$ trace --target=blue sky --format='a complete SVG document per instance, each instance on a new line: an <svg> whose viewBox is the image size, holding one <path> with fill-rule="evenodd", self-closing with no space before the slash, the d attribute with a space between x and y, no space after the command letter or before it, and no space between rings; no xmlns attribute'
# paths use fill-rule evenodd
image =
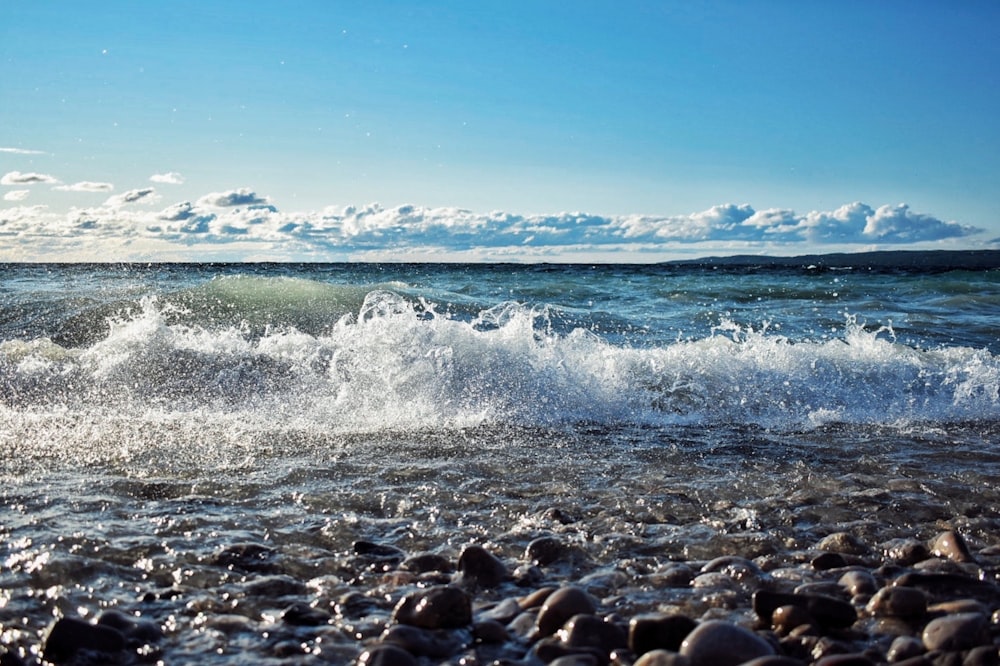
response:
<svg viewBox="0 0 1000 666"><path fill-rule="evenodd" d="M283 259L654 260L693 255L760 251L777 254L907 247L991 247L1000 229L1000 2L982 1L692 2L501 1L461 2L58 2L0 3L0 260L93 259Z"/></svg>

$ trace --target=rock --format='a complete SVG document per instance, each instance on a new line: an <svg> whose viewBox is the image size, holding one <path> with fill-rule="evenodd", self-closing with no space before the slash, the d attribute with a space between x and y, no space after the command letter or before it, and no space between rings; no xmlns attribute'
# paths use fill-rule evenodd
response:
<svg viewBox="0 0 1000 666"><path fill-rule="evenodd" d="M215 564L229 569L251 573L273 573L276 569L276 552L271 548L255 543L242 543L228 546L215 556Z"/></svg>
<svg viewBox="0 0 1000 666"><path fill-rule="evenodd" d="M525 558L539 566L544 566L553 563L562 557L565 551L565 547L559 539L553 536L544 536L535 539L530 542L526 548L525 553Z"/></svg>
<svg viewBox="0 0 1000 666"><path fill-rule="evenodd" d="M437 586L415 592L406 596L398 603L393 612L393 620L399 623L429 629L457 628L469 626L472 620L471 601L469 595L458 587L450 586Z"/></svg>
<svg viewBox="0 0 1000 666"><path fill-rule="evenodd" d="M283 575L275 575L261 577L250 582L245 588L246 595L250 597L258 597L275 598L291 596L303 596L308 594L309 588L305 583L291 576Z"/></svg>
<svg viewBox="0 0 1000 666"><path fill-rule="evenodd" d="M970 550L963 537L958 533L953 530L948 530L934 537L930 545L930 550L933 555L949 559L956 562L974 562L975 560Z"/></svg>
<svg viewBox="0 0 1000 666"><path fill-rule="evenodd" d="M579 614L570 618L557 633L558 638L566 645L573 648L594 648L606 656L616 649L624 647L629 643L625 630L613 623L591 614Z"/></svg>
<svg viewBox="0 0 1000 666"><path fill-rule="evenodd" d="M902 575L894 581L894 585L916 587L925 591L933 599L951 600L957 597L970 597L991 604L1000 603L1000 588L995 583L985 580L976 579L962 574L948 573L935 573L909 572Z"/></svg>
<svg viewBox="0 0 1000 666"><path fill-rule="evenodd" d="M116 629L124 635L128 643L140 645L159 642L163 637L163 632L160 626L153 622L140 619L117 610L111 609L101 613L97 621L98 625L110 627Z"/></svg>
<svg viewBox="0 0 1000 666"><path fill-rule="evenodd" d="M790 605L784 605L777 608L772 612L771 621L772 628L779 634L788 634L794 629L800 626L814 623L815 621L811 614L802 606Z"/></svg>
<svg viewBox="0 0 1000 666"><path fill-rule="evenodd" d="M632 618L629 625L628 646L637 655L641 655L651 651L660 650L678 651L684 639L697 625L695 621L687 616L679 615L668 616L664 615L640 615Z"/></svg>
<svg viewBox="0 0 1000 666"><path fill-rule="evenodd" d="M826 656L814 662L815 666L876 666L875 662L866 655L854 653L852 654L839 654Z"/></svg>
<svg viewBox="0 0 1000 666"><path fill-rule="evenodd" d="M458 571L454 582L466 586L489 588L498 587L507 577L507 570L505 565L496 557L480 545L470 545L465 548L458 559Z"/></svg>
<svg viewBox="0 0 1000 666"><path fill-rule="evenodd" d="M822 595L811 595L783 593L766 590L759 590L753 594L752 602L754 611L766 622L771 623L774 610L781 606L790 605L799 606L803 608L821 625L833 628L845 628L850 626L857 620L857 614L853 606L848 602Z"/></svg>
<svg viewBox="0 0 1000 666"><path fill-rule="evenodd" d="M407 651L395 645L389 644L379 644L365 650L358 658L357 663L360 666L417 666L417 659Z"/></svg>
<svg viewBox="0 0 1000 666"><path fill-rule="evenodd" d="M645 653L635 661L633 666L690 666L690 660L686 657L679 654L665 650L659 649Z"/></svg>
<svg viewBox="0 0 1000 666"><path fill-rule="evenodd" d="M679 653L689 659L692 666L736 666L744 662L755 658L774 654L774 650L770 643L752 632L738 625L719 620L708 620L697 626L683 641Z"/></svg>
<svg viewBox="0 0 1000 666"><path fill-rule="evenodd" d="M920 639L912 636L898 636L892 642L886 654L887 660L891 663L899 662L904 660L922 655L925 651L923 643Z"/></svg>
<svg viewBox="0 0 1000 666"><path fill-rule="evenodd" d="M997 647L992 645L985 645L976 647L966 652L961 666L996 666L1000 665L1000 654Z"/></svg>
<svg viewBox="0 0 1000 666"><path fill-rule="evenodd" d="M584 590L575 586L568 586L556 590L545 599L538 616L536 626L538 635L542 637L549 636L556 632L565 622L575 615L584 614L593 614L596 610L596 604L592 597Z"/></svg>
<svg viewBox="0 0 1000 666"><path fill-rule="evenodd" d="M919 618L925 615L927 611L927 595L921 590L916 588L897 585L883 588L876 593L867 604L866 609L870 614L878 616L887 616L907 618Z"/></svg>
<svg viewBox="0 0 1000 666"><path fill-rule="evenodd" d="M739 666L802 666L803 662L800 660L785 656L774 655L770 655L756 658L745 662Z"/></svg>
<svg viewBox="0 0 1000 666"><path fill-rule="evenodd" d="M916 563L925 560L930 556L930 552L925 544L915 539L899 538L881 544L880 548L885 559L893 561L904 566L911 566Z"/></svg>
<svg viewBox="0 0 1000 666"><path fill-rule="evenodd" d="M401 567L405 570L417 573L425 573L434 571L445 573L450 573L454 571L454 567L451 561L444 556L433 553L423 553L407 558L402 562Z"/></svg>
<svg viewBox="0 0 1000 666"><path fill-rule="evenodd" d="M559 657L549 663L548 666L601 666L601 661L595 655L584 653L579 654L570 654Z"/></svg>
<svg viewBox="0 0 1000 666"><path fill-rule="evenodd" d="M987 643L989 639L987 631L988 627L988 620L986 616L978 613L961 613L937 618L928 623L923 630L922 639L927 651L942 650L953 651L970 649Z"/></svg>
<svg viewBox="0 0 1000 666"><path fill-rule="evenodd" d="M466 631L464 636L453 631L443 630L431 630L403 624L397 624L388 628L381 637L382 642L398 645L414 656L438 659L443 659L458 653L467 645L471 636Z"/></svg>
<svg viewBox="0 0 1000 666"><path fill-rule="evenodd" d="M838 584L844 588L852 597L862 594L873 594L878 590L878 586L877 582L872 574L865 570L852 570L844 573L838 581Z"/></svg>
<svg viewBox="0 0 1000 666"><path fill-rule="evenodd" d="M816 550L849 555L861 556L869 553L869 548L854 536L845 532L836 532L825 537L815 546Z"/></svg>
<svg viewBox="0 0 1000 666"><path fill-rule="evenodd" d="M390 545L361 540L353 543L353 549L356 554L373 561L383 561L397 563L401 562L406 558L406 553L402 550L394 546Z"/></svg>
<svg viewBox="0 0 1000 666"><path fill-rule="evenodd" d="M64 617L54 623L50 629L44 643L43 656L45 660L57 664L70 661L78 651L84 650L106 654L117 654L126 648L126 637L118 630L112 627L93 624L80 619Z"/></svg>
<svg viewBox="0 0 1000 666"><path fill-rule="evenodd" d="M825 552L811 559L811 565L814 569L822 571L846 567L849 563L842 553L829 552Z"/></svg>
<svg viewBox="0 0 1000 666"><path fill-rule="evenodd" d="M477 622L473 625L473 635L475 639L483 643L491 643L496 644L503 643L511 638L505 627L501 622L488 619Z"/></svg>
<svg viewBox="0 0 1000 666"><path fill-rule="evenodd" d="M284 622L293 626L319 626L329 623L332 615L302 602L290 605L283 613L282 618Z"/></svg>

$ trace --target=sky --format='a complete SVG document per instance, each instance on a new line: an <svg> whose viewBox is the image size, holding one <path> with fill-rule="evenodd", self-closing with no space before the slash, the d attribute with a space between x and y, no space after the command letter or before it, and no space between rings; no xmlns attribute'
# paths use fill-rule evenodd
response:
<svg viewBox="0 0 1000 666"><path fill-rule="evenodd" d="M1000 4L994 0L676 1L605 0L231 1L0 0L0 261L647 261L743 253L787 255L881 249L1000 248Z"/></svg>

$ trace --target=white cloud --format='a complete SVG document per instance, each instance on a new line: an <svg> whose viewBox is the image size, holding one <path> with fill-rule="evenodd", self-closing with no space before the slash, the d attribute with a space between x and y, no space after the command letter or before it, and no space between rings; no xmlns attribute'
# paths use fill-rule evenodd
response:
<svg viewBox="0 0 1000 666"><path fill-rule="evenodd" d="M479 213L459 208L430 208L408 205L386 208L377 204L295 213L281 211L248 188L209 194L193 202L184 200L157 211L127 205L135 203L151 204L160 198L152 187L112 196L102 206L74 210L63 216L42 207L16 207L0 211L0 236L17 238L22 244L43 243L48 250L62 237L68 243L100 243L126 238L196 258L251 250L277 259L351 257L456 257L554 259L603 255L614 261L619 256L660 258L665 254L822 251L827 248L843 249L918 245L925 248L974 236L981 230L914 211L904 204L874 208L864 203L851 203L831 211L814 211L802 214L786 209L756 210L746 204L724 204L686 215L605 217L580 213L526 215L504 212Z"/></svg>
<svg viewBox="0 0 1000 666"><path fill-rule="evenodd" d="M59 183L59 180L52 176L47 174L33 173L23 173L19 171L11 171L0 177L0 184L5 185L21 185L45 183L50 184L54 184Z"/></svg>
<svg viewBox="0 0 1000 666"><path fill-rule="evenodd" d="M198 200L198 204L203 206L218 207L230 207L256 205L264 205L268 204L268 199L260 197L249 188L239 188L239 189L218 193L211 193L202 197Z"/></svg>
<svg viewBox="0 0 1000 666"><path fill-rule="evenodd" d="M155 174L149 178L150 182L165 184L178 185L183 184L184 178L180 173L174 172L169 172L165 173Z"/></svg>
<svg viewBox="0 0 1000 666"><path fill-rule="evenodd" d="M26 199L30 194L30 190L12 190L5 193L3 199L6 201L22 201Z"/></svg>
<svg viewBox="0 0 1000 666"><path fill-rule="evenodd" d="M104 182L81 181L73 184L56 186L53 189L61 191L78 192L108 192L114 189L113 184Z"/></svg>
<svg viewBox="0 0 1000 666"><path fill-rule="evenodd" d="M141 189L134 189L108 198L104 204L105 207L118 208L125 205L139 202L148 203L153 203L159 199L154 188L145 188Z"/></svg>
<svg viewBox="0 0 1000 666"><path fill-rule="evenodd" d="M0 153L16 154L21 155L41 155L46 154L44 151L18 148L12 147L0 147Z"/></svg>

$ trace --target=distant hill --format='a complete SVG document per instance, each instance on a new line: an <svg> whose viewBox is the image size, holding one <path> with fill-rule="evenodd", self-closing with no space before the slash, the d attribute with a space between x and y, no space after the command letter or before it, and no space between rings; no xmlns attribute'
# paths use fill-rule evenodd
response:
<svg viewBox="0 0 1000 666"><path fill-rule="evenodd" d="M930 271L965 270L987 270L1000 268L1000 250L966 250L904 251L900 250L852 253L812 254L789 257L754 255L741 255L721 257L708 257L691 260L669 261L666 265L749 267L784 267L829 269L842 268L881 270L907 270Z"/></svg>

